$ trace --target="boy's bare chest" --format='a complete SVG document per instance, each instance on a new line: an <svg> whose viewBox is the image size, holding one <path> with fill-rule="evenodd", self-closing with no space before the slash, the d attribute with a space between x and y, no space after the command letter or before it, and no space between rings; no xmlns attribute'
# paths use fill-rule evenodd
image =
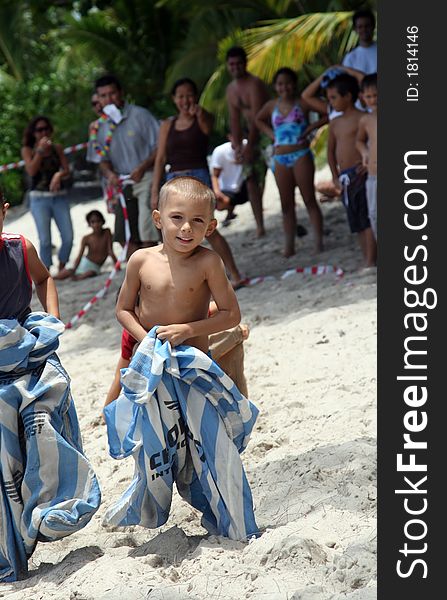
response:
<svg viewBox="0 0 447 600"><path fill-rule="evenodd" d="M359 122L359 118L349 117L341 117L335 120L334 125L334 133L338 143L344 142L350 144L355 143L355 141L357 134Z"/></svg>
<svg viewBox="0 0 447 600"><path fill-rule="evenodd" d="M196 269L192 268L183 268L179 267L175 268L167 269L155 264L150 268L143 268L141 275L141 293L153 300L158 300L161 302L184 302L188 303L191 298L196 297L196 295L204 292L207 287L203 274Z"/></svg>

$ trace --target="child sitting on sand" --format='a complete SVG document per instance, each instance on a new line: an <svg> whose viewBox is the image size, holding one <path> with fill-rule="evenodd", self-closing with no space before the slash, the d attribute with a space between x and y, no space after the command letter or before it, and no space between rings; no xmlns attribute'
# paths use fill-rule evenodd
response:
<svg viewBox="0 0 447 600"><path fill-rule="evenodd" d="M239 391L232 381L209 356L209 335L237 326L240 320L240 311L234 291L225 273L223 262L216 253L201 246L201 242L214 231L217 224L214 218L215 196L211 189L194 177L178 177L167 182L160 190L158 210L153 211L154 224L162 231L163 243L155 247L137 250L129 260L123 285L117 301L116 314L120 323L140 345L122 376L123 391L119 398L104 407L110 454L117 459L133 454L136 465L134 480L118 502L108 510L104 518L105 524L122 526L137 524L148 527L158 527L168 520L174 480L181 496L202 513L202 524L210 532L241 540L257 534L250 489L240 459L240 453L247 444L258 411ZM210 296L215 302L216 310L209 315Z"/></svg>
<svg viewBox="0 0 447 600"><path fill-rule="evenodd" d="M365 76L361 83L361 88L363 99L367 107L369 112L360 118L356 141L356 146L362 157L363 165L368 169L368 177L366 181L366 192L368 208L368 213L374 236L377 240L377 73L373 73Z"/></svg>
<svg viewBox="0 0 447 600"><path fill-rule="evenodd" d="M93 232L87 235L82 238L80 249L72 269L63 269L59 274L55 276L55 279L65 279L71 277L72 280L80 280L95 276L99 274L102 266L109 255L116 264L117 259L113 251L113 239L112 234L109 228L104 228L105 220L101 212L97 210L91 210L86 216L87 223L92 228ZM87 248L87 256L83 254Z"/></svg>
<svg viewBox="0 0 447 600"><path fill-rule="evenodd" d="M37 541L53 541L64 537L84 527L99 507L100 493L96 478L87 460L83 455L78 423L69 385L69 379L55 354L64 326L59 320L59 307L56 287L48 270L40 260L32 243L19 234L2 233L8 206L0 190L0 454L0 581L14 581L27 572L27 560L35 549ZM31 312L32 283L45 312Z"/></svg>

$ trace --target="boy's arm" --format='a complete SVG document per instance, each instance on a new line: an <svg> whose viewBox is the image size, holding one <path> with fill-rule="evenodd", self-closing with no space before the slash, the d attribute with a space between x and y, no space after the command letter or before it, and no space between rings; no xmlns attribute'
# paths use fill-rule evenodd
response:
<svg viewBox="0 0 447 600"><path fill-rule="evenodd" d="M187 339L201 336L208 335L229 329L239 324L241 317L239 307L235 293L225 273L223 263L219 256L210 252L204 259L204 266L206 273L206 278L212 295L217 308L217 311L208 318L184 324L175 324L157 327L157 337L163 340L167 340L174 346L181 344Z"/></svg>
<svg viewBox="0 0 447 600"><path fill-rule="evenodd" d="M339 173L337 161L336 156L336 140L333 129L333 126L329 125L329 133L327 149L327 154L328 162L332 175L334 184L337 191L341 194L341 189L339 181Z"/></svg>
<svg viewBox="0 0 447 600"><path fill-rule="evenodd" d="M139 342L143 340L147 334L146 330L142 327L138 318L135 312L135 307L140 287L140 277L139 273L142 265L143 259L141 255L141 251L136 251L130 258L127 264L126 273L124 281L117 301L116 310L116 316L121 325Z"/></svg>
<svg viewBox="0 0 447 600"><path fill-rule="evenodd" d="M34 246L29 240L25 239L28 262L28 266L31 278L35 285L37 295L45 311L59 319L60 318L58 298L56 287L53 279L48 270L41 261Z"/></svg>
<svg viewBox="0 0 447 600"><path fill-rule="evenodd" d="M72 268L73 272L74 270L75 272L79 265L87 245L87 236L84 236L81 241L81 244L80 249L77 256Z"/></svg>
<svg viewBox="0 0 447 600"><path fill-rule="evenodd" d="M368 137L366 126L366 117L362 117L359 121L359 125L357 133L356 142L356 147L362 157L362 162L363 166L368 167L368 157L369 155L367 143Z"/></svg>

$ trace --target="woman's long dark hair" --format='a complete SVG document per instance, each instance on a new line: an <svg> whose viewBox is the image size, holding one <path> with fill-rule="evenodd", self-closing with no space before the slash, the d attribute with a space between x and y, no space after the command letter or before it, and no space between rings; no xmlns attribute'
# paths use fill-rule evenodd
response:
<svg viewBox="0 0 447 600"><path fill-rule="evenodd" d="M38 115L31 120L25 129L22 140L22 146L33 148L36 141L34 132L36 126L39 121L43 121L47 124L50 129L51 134L53 131L53 127L51 122L48 117L42 115Z"/></svg>

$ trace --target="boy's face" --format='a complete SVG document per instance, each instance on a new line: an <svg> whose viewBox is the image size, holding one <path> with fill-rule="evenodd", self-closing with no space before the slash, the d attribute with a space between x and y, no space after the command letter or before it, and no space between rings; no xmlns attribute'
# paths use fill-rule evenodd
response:
<svg viewBox="0 0 447 600"><path fill-rule="evenodd" d="M103 220L96 216L92 216L89 220L88 222L89 226L93 229L94 232L98 232L102 229L103 225Z"/></svg>
<svg viewBox="0 0 447 600"><path fill-rule="evenodd" d="M339 93L335 87L329 87L326 91L328 101L334 110L344 112L348 107L352 105L352 95L349 93L343 96Z"/></svg>
<svg viewBox="0 0 447 600"><path fill-rule="evenodd" d="M375 87L368 87L362 92L362 96L364 101L366 105L369 109L374 110L377 108L377 88Z"/></svg>
<svg viewBox="0 0 447 600"><path fill-rule="evenodd" d="M370 18L366 17L359 17L356 21L354 29L357 34L358 34L360 42L369 44L373 41L374 27L372 22Z"/></svg>
<svg viewBox="0 0 447 600"><path fill-rule="evenodd" d="M173 192L161 203L160 210L153 210L153 219L156 226L162 231L164 244L181 253L187 253L193 250L209 235L215 230L217 223L212 215L209 202L204 199L193 199L181 196L180 194Z"/></svg>
<svg viewBox="0 0 447 600"><path fill-rule="evenodd" d="M233 79L237 79L245 76L247 72L246 69L247 63L243 58L239 56L229 57L226 63L227 69L230 75Z"/></svg>
<svg viewBox="0 0 447 600"><path fill-rule="evenodd" d="M0 235L3 231L4 222L6 215L7 209L9 208L9 204L8 203L4 203L2 206L0 203Z"/></svg>

